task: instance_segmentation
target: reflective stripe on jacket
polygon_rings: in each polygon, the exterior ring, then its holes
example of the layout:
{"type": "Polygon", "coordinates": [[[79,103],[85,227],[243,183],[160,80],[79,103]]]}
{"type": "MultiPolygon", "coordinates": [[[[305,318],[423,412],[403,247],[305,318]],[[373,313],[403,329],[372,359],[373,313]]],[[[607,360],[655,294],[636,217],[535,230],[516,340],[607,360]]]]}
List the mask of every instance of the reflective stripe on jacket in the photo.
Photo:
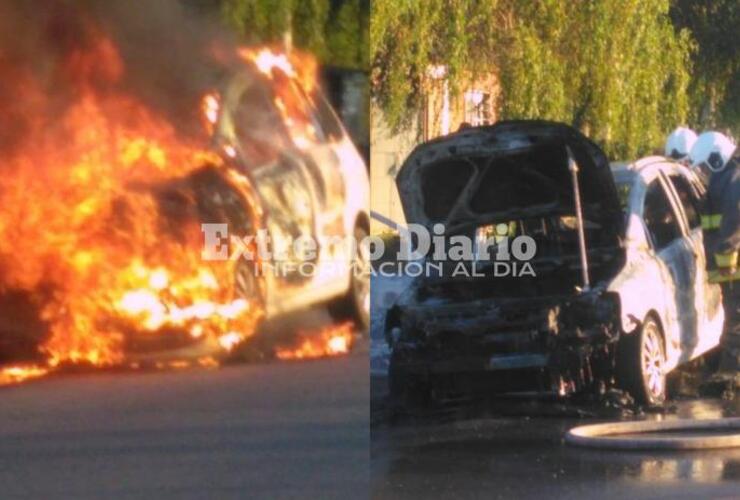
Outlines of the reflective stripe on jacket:
{"type": "Polygon", "coordinates": [[[702,223],[710,282],[721,282],[732,281],[740,279],[740,272],[736,272],[738,260],[738,251],[740,247],[740,168],[738,168],[738,156],[732,158],[727,167],[720,172],[713,173],[710,178],[702,223]]]}

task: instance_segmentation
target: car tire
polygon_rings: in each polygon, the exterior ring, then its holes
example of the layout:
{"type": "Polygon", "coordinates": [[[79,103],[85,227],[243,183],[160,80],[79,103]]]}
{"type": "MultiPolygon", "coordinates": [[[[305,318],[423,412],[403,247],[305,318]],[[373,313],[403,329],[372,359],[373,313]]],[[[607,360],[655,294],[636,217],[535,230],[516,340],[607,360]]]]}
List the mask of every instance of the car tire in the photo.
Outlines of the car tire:
{"type": "Polygon", "coordinates": [[[370,264],[366,249],[359,244],[368,236],[368,232],[364,227],[357,225],[354,231],[355,243],[355,252],[351,263],[352,273],[350,279],[350,285],[347,293],[340,298],[329,303],[327,309],[334,320],[344,320],[351,319],[356,325],[358,330],[364,334],[368,332],[370,324],[370,277],[369,268],[370,264]]]}
{"type": "Polygon", "coordinates": [[[235,270],[235,295],[251,302],[256,299],[262,305],[262,295],[254,266],[241,259],[237,263],[235,270]]]}
{"type": "Polygon", "coordinates": [[[617,379],[621,388],[628,391],[638,403],[651,406],[661,405],[666,400],[666,374],[665,365],[666,361],[664,348],[663,335],[660,325],[652,316],[648,316],[637,331],[628,335],[623,335],[619,342],[617,360],[617,379]]]}
{"type": "MultiPolygon", "coordinates": [[[[251,303],[256,303],[259,307],[264,308],[264,297],[256,269],[254,264],[239,258],[234,271],[234,297],[244,298],[251,303]]],[[[255,327],[255,331],[233,349],[228,358],[232,361],[258,361],[272,358],[274,348],[268,338],[260,332],[261,320],[255,327]]]]}

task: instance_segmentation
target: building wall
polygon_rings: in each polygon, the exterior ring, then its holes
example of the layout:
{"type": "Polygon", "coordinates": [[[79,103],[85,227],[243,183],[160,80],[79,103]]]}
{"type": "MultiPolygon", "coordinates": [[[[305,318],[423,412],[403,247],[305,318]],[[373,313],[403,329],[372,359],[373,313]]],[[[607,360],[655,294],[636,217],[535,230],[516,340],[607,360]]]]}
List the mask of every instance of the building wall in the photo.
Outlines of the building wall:
{"type": "Polygon", "coordinates": [[[367,164],[369,156],[369,81],[366,72],[329,66],[323,66],[321,70],[322,87],[326,96],[339,117],[358,150],[362,155],[367,164]]]}
{"type": "MultiPolygon", "coordinates": [[[[395,183],[395,176],[402,163],[417,144],[457,131],[463,123],[475,126],[493,123],[496,119],[494,103],[498,93],[498,86],[494,75],[476,80],[458,93],[453,95],[446,80],[442,78],[435,79],[430,82],[424,97],[424,106],[419,116],[414,119],[410,128],[394,135],[383,121],[382,113],[375,105],[371,103],[370,164],[371,192],[371,210],[400,224],[406,224],[395,183]]],[[[376,234],[392,230],[374,219],[371,224],[371,233],[376,234]]]]}
{"type": "MultiPolygon", "coordinates": [[[[382,112],[373,104],[371,105],[370,160],[371,209],[376,212],[400,224],[404,224],[405,220],[395,184],[395,176],[403,161],[411,151],[421,140],[420,120],[415,120],[409,128],[397,134],[393,134],[382,118],[382,112]]],[[[371,234],[377,234],[392,230],[387,226],[372,218],[371,225],[371,234]]]]}

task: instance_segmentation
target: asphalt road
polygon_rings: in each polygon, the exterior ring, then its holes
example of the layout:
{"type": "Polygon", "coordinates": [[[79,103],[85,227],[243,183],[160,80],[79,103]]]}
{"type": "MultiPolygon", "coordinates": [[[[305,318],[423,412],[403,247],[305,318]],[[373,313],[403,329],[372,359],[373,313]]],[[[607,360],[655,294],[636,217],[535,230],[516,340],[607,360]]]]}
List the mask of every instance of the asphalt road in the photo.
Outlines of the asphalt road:
{"type": "Polygon", "coordinates": [[[194,369],[172,372],[93,373],[50,377],[18,386],[0,387],[0,498],[348,498],[363,498],[367,493],[369,462],[369,394],[367,349],[346,357],[309,361],[227,366],[220,369],[194,369]]]}
{"type": "MultiPolygon", "coordinates": [[[[444,421],[433,419],[392,424],[377,414],[382,413],[385,378],[375,376],[372,383],[373,419],[371,446],[371,489],[373,498],[487,498],[520,499],[559,498],[576,499],[611,498],[632,500],[646,498],[740,498],[740,449],[719,450],[702,452],[626,452],[575,448],[564,444],[563,435],[570,427],[611,419],[574,417],[572,408],[553,402],[512,401],[502,402],[500,408],[491,408],[492,415],[444,421]]],[[[697,399],[673,402],[670,414],[647,416],[651,418],[715,418],[740,415],[740,400],[697,399]]]]}

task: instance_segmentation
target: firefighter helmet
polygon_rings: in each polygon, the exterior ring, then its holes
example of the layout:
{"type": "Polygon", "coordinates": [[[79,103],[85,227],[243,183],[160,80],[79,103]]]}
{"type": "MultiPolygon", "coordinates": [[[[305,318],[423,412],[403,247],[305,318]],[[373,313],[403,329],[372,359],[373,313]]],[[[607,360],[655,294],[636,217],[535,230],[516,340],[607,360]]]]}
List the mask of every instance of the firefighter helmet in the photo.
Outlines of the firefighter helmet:
{"type": "Polygon", "coordinates": [[[691,165],[695,167],[700,167],[704,166],[713,172],[718,172],[724,169],[734,153],[736,146],[729,138],[719,132],[709,131],[703,133],[698,137],[691,150],[689,156],[691,165]]]}
{"type": "Polygon", "coordinates": [[[677,160],[685,159],[689,154],[697,138],[696,133],[691,129],[684,127],[678,127],[668,136],[665,147],[665,156],[677,160]]]}

